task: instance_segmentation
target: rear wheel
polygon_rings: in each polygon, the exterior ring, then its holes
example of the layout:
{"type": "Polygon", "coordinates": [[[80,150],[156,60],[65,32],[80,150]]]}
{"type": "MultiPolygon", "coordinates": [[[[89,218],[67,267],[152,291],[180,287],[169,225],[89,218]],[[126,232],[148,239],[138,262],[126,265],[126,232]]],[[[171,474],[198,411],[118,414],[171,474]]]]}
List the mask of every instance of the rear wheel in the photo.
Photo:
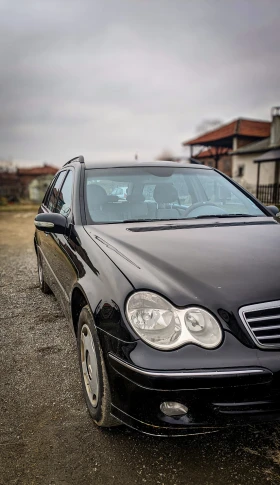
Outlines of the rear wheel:
{"type": "Polygon", "coordinates": [[[42,264],[41,259],[41,257],[38,250],[37,251],[37,263],[38,271],[39,285],[41,290],[44,294],[48,294],[51,293],[51,289],[50,288],[45,281],[44,276],[42,264]]]}
{"type": "Polygon", "coordinates": [[[82,383],[84,395],[89,412],[95,423],[101,427],[108,427],[121,425],[118,421],[110,415],[111,407],[111,393],[106,369],[102,351],[94,322],[89,306],[85,306],[81,311],[78,324],[78,346],[80,370],[82,379],[82,383]]]}

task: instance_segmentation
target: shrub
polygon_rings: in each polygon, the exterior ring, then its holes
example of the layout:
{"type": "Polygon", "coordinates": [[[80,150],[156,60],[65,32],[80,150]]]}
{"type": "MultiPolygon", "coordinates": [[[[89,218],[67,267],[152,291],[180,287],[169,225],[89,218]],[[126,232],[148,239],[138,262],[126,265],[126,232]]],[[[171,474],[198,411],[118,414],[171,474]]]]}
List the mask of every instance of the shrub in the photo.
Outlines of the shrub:
{"type": "Polygon", "coordinates": [[[5,206],[9,203],[8,202],[7,198],[2,196],[1,198],[0,196],[0,206],[5,206]]]}

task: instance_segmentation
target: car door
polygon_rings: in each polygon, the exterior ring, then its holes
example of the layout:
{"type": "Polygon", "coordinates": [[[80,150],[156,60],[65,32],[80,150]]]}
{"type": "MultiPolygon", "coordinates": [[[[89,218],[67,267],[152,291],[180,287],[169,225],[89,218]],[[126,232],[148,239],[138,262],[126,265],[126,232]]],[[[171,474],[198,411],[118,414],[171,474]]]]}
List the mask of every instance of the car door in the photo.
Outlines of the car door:
{"type": "Polygon", "coordinates": [[[73,251],[73,221],[74,223],[73,214],[74,180],[75,173],[73,169],[69,169],[60,191],[54,212],[58,213],[67,218],[69,231],[66,235],[58,234],[54,234],[53,240],[54,242],[54,248],[52,260],[53,269],[57,276],[60,294],[62,303],[67,313],[68,313],[70,309],[69,305],[72,288],[78,277],[78,270],[75,262],[77,259],[73,251]]]}
{"type": "MultiPolygon", "coordinates": [[[[54,235],[46,231],[45,232],[36,230],[37,246],[39,253],[44,274],[46,275],[46,279],[53,292],[57,295],[58,287],[57,289],[58,283],[55,274],[53,270],[53,254],[55,246],[54,241],[54,235]]],[[[67,173],[67,171],[65,170],[58,174],[55,178],[46,194],[41,207],[40,212],[54,212],[61,187],[67,173]]]]}
{"type": "Polygon", "coordinates": [[[74,254],[71,236],[71,231],[73,227],[73,208],[72,208],[74,184],[74,169],[71,168],[60,173],[58,177],[50,191],[44,206],[44,210],[50,212],[58,213],[64,216],[67,220],[68,231],[66,235],[38,231],[41,235],[41,249],[43,254],[44,264],[44,269],[47,273],[51,288],[62,306],[66,314],[69,315],[70,307],[69,305],[72,288],[77,279],[78,271],[75,262],[77,259],[74,254]]]}

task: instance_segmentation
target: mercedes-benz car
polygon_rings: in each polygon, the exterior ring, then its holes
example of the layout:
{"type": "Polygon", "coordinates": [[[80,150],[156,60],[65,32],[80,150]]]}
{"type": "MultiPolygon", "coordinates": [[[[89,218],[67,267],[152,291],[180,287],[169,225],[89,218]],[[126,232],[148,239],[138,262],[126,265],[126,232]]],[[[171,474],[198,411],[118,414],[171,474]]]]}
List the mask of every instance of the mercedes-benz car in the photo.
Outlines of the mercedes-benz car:
{"type": "Polygon", "coordinates": [[[217,170],[200,165],[169,162],[96,163],[86,162],[81,155],[65,164],[49,186],[35,220],[36,231],[34,241],[37,257],[40,288],[45,293],[54,292],[71,324],[77,341],[82,384],[86,403],[94,422],[102,427],[124,424],[148,434],[169,436],[211,432],[228,426],[280,419],[280,230],[278,208],[265,206],[232,180],[217,170]],[[127,196],[124,200],[111,193],[119,187],[127,187],[127,196]]]}

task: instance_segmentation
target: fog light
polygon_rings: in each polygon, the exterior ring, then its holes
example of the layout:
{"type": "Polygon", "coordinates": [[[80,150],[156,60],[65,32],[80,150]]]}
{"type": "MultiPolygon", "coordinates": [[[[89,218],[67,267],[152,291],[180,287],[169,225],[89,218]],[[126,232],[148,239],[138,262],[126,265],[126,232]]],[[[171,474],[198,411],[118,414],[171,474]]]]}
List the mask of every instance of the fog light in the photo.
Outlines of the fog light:
{"type": "Polygon", "coordinates": [[[179,416],[187,414],[188,410],[188,408],[182,404],[177,402],[164,402],[160,405],[160,409],[165,415],[170,416],[179,416]]]}

